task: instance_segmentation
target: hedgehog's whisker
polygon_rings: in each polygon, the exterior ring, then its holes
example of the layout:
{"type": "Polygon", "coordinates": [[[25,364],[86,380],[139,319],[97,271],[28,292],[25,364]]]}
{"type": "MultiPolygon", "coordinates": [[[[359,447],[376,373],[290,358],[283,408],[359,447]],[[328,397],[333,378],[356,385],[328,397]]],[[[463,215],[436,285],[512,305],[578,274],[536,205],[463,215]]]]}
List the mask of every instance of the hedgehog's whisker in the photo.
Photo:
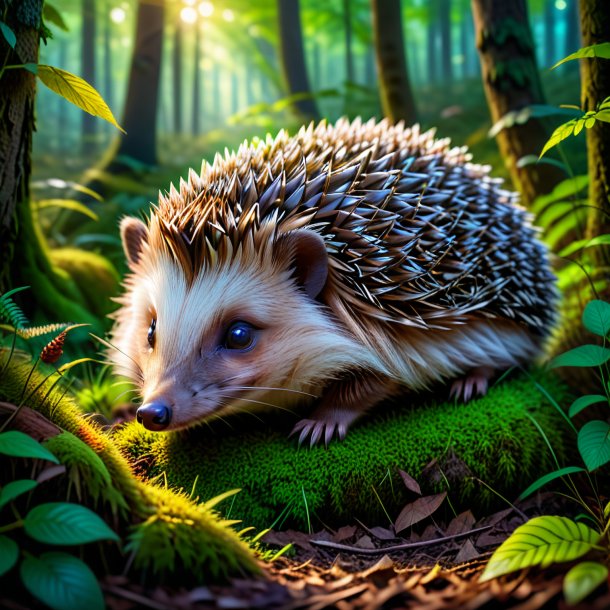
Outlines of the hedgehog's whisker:
{"type": "MultiPolygon", "coordinates": [[[[138,374],[143,382],[144,376],[143,371],[139,363],[135,359],[125,352],[109,341],[105,339],[99,337],[93,333],[89,333],[91,337],[92,337],[98,341],[103,345],[108,348],[113,349],[117,351],[129,359],[135,366],[137,370],[138,374]]],[[[110,362],[105,364],[111,364],[110,362]]]]}
{"type": "Polygon", "coordinates": [[[241,390],[261,390],[280,391],[302,395],[314,398],[317,398],[317,396],[313,394],[306,392],[298,390],[287,388],[274,387],[260,386],[236,386],[232,389],[241,390]]]}
{"type": "MultiPolygon", "coordinates": [[[[294,414],[294,411],[286,407],[271,403],[257,400],[238,397],[229,396],[225,395],[219,395],[220,399],[237,400],[242,401],[250,403],[257,404],[270,407],[274,409],[278,409],[294,414]]],[[[239,411],[239,408],[235,407],[230,403],[224,403],[223,407],[224,406],[231,406],[239,411]]]]}

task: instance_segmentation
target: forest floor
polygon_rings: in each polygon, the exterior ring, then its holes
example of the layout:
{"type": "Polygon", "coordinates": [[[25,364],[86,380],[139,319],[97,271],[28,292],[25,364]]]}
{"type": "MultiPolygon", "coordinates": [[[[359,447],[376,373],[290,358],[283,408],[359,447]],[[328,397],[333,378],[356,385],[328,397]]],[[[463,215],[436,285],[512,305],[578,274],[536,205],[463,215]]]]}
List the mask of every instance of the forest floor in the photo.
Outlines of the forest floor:
{"type": "Polygon", "coordinates": [[[412,533],[408,539],[397,539],[391,531],[382,527],[348,526],[333,532],[326,530],[310,535],[294,531],[270,532],[263,541],[283,547],[286,542],[294,543],[293,554],[263,565],[263,577],[234,579],[226,585],[174,590],[161,587],[151,590],[135,584],[123,576],[106,578],[102,584],[109,610],[130,610],[137,607],[157,610],[231,609],[261,608],[292,610],[321,610],[328,607],[343,610],[374,610],[396,608],[415,608],[423,610],[489,610],[500,607],[516,610],[534,610],[549,608],[580,610],[586,608],[603,610],[610,607],[610,594],[606,593],[577,606],[568,606],[563,599],[562,583],[567,567],[525,572],[480,584],[479,578],[492,551],[526,518],[558,508],[557,497],[544,493],[535,499],[490,515],[476,522],[470,511],[461,514],[442,530],[433,523],[420,535],[412,533]],[[390,552],[383,549],[401,544],[403,549],[390,552]]]}

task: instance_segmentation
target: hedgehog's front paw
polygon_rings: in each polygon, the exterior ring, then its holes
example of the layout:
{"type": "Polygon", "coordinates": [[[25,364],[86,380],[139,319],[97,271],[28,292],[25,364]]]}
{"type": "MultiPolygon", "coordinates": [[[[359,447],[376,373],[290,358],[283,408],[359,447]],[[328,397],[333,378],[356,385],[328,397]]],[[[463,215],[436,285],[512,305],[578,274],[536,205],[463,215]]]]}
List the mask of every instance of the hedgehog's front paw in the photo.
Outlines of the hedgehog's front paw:
{"type": "Polygon", "coordinates": [[[460,378],[454,381],[451,387],[450,394],[450,398],[455,398],[464,402],[468,402],[472,398],[479,396],[484,396],[487,392],[490,379],[493,377],[494,369],[490,367],[478,367],[470,371],[466,377],[460,378]]]}
{"type": "Polygon", "coordinates": [[[326,447],[336,434],[339,440],[343,440],[351,423],[359,416],[359,413],[343,410],[333,410],[325,409],[322,411],[315,411],[312,415],[313,419],[302,419],[295,425],[289,436],[292,437],[299,433],[298,444],[303,445],[309,437],[310,448],[314,446],[323,438],[326,447]]]}

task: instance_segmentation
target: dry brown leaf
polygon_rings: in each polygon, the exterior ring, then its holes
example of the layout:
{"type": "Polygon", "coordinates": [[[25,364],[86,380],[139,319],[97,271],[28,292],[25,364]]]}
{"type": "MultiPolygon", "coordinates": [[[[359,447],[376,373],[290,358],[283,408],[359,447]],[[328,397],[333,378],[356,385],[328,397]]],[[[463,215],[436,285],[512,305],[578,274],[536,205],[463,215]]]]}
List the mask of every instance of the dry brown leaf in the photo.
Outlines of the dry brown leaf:
{"type": "Polygon", "coordinates": [[[336,532],[332,537],[332,541],[337,542],[341,542],[352,537],[355,533],[358,527],[355,526],[346,526],[339,528],[336,532]]]}
{"type": "Polygon", "coordinates": [[[400,513],[395,523],[395,529],[397,533],[406,529],[428,517],[436,511],[443,502],[447,495],[446,491],[442,493],[424,497],[418,499],[412,503],[407,504],[400,513]]]}
{"type": "Polygon", "coordinates": [[[368,549],[372,549],[377,548],[375,544],[372,541],[371,537],[367,535],[365,535],[358,539],[354,546],[359,548],[368,549]]]}
{"type": "Polygon", "coordinates": [[[407,489],[415,493],[421,497],[422,494],[420,487],[416,480],[410,475],[401,469],[397,469],[407,489]]]}
{"type": "Polygon", "coordinates": [[[474,516],[470,510],[467,510],[456,517],[452,520],[447,528],[446,533],[447,536],[454,535],[471,530],[476,520],[474,516]]]}
{"type": "Polygon", "coordinates": [[[455,559],[455,564],[464,563],[473,560],[481,554],[477,550],[472,542],[467,538],[462,545],[455,559]]]}
{"type": "Polygon", "coordinates": [[[373,536],[380,540],[396,540],[397,538],[396,534],[392,530],[378,526],[367,529],[373,536]]]}

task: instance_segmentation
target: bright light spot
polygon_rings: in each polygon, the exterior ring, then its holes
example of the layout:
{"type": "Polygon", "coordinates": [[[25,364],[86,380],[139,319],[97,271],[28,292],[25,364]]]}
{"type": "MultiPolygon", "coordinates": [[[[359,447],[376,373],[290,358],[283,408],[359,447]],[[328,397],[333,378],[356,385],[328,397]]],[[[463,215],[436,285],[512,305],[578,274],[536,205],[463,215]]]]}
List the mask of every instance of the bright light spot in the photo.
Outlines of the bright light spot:
{"type": "Polygon", "coordinates": [[[113,22],[119,24],[124,22],[126,18],[126,11],[120,7],[115,7],[110,12],[110,17],[113,22]]]}
{"type": "Polygon", "coordinates": [[[196,0],[183,0],[183,3],[189,6],[194,6],[196,2],[196,0]]]}
{"type": "Polygon", "coordinates": [[[199,3],[198,8],[199,12],[202,17],[210,17],[214,12],[214,5],[208,1],[204,1],[199,3]]]}
{"type": "Polygon", "coordinates": [[[180,12],[180,18],[186,23],[191,24],[196,22],[197,18],[197,13],[194,8],[188,7],[184,7],[180,12]]]}
{"type": "Polygon", "coordinates": [[[248,32],[250,36],[255,37],[255,38],[260,36],[260,29],[257,25],[253,25],[248,28],[248,32]]]}
{"type": "Polygon", "coordinates": [[[558,10],[563,10],[567,8],[567,4],[566,0],[556,0],[555,4],[555,8],[558,10]]]}
{"type": "Polygon", "coordinates": [[[228,22],[232,22],[235,20],[235,16],[233,11],[229,9],[225,9],[224,11],[223,9],[222,15],[223,19],[228,22]]]}
{"type": "Polygon", "coordinates": [[[215,59],[219,61],[222,61],[226,59],[227,55],[225,51],[222,47],[215,47],[212,54],[215,59]]]}

